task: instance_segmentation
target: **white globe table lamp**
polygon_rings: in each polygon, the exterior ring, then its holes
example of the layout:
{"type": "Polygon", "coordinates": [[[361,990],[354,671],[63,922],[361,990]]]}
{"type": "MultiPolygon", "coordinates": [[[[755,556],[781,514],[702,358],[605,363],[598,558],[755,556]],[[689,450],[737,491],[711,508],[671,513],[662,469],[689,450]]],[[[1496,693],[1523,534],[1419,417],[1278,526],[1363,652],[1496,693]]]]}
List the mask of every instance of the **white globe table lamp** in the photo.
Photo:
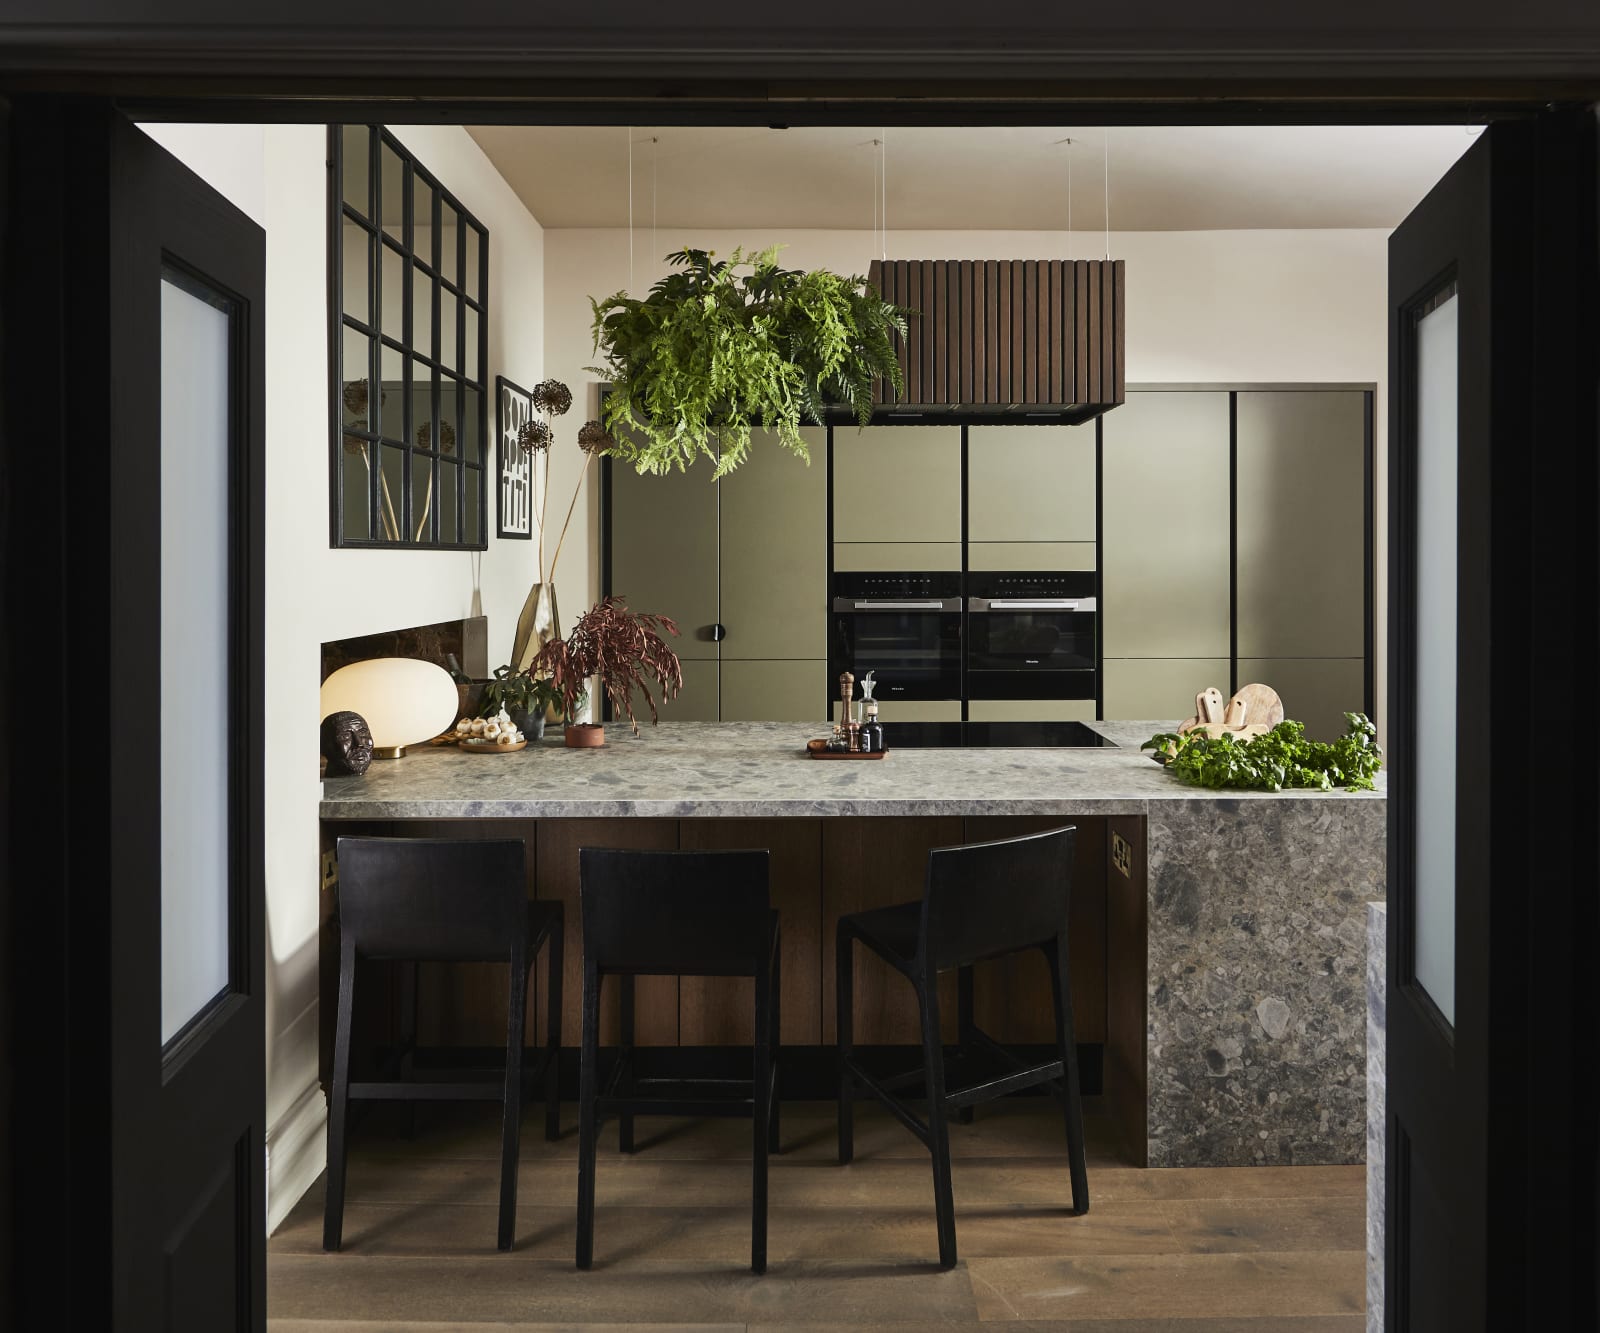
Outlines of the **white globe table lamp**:
{"type": "Polygon", "coordinates": [[[375,758],[400,758],[410,745],[421,743],[448,730],[457,718],[459,697],[456,685],[447,671],[432,663],[416,659],[389,657],[352,663],[335,671],[322,683],[320,721],[336,711],[349,710],[361,714],[372,734],[375,758]]]}

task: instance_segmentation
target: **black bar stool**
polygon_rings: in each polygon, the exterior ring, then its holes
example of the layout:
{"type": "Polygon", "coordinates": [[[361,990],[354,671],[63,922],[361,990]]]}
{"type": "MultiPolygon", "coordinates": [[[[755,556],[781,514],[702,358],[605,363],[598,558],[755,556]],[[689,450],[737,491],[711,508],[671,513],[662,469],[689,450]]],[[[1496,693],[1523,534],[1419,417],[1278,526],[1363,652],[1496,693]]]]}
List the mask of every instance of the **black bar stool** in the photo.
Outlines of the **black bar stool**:
{"type": "Polygon", "coordinates": [[[513,1246],[522,1089],[525,1014],[530,968],[541,944],[548,948],[549,980],[547,1044],[531,1078],[544,1080],[547,1139],[559,1133],[559,1058],[562,963],[562,907],[559,901],[529,901],[525,893],[525,845],[519,840],[497,841],[345,837],[338,839],[338,907],[341,936],[340,980],[330,1113],[323,1249],[340,1249],[345,1188],[348,1102],[352,1099],[411,1100],[501,1100],[503,1105],[502,1154],[498,1246],[505,1251],[513,1246]],[[502,1081],[401,1080],[351,1083],[349,1076],[355,973],[357,960],[510,962],[510,988],[505,1069],[502,1081]]]}
{"type": "Polygon", "coordinates": [[[1069,827],[1023,837],[931,851],[923,900],[840,917],[837,936],[837,1033],[840,1073],[838,1140],[841,1165],[853,1158],[853,1104],[858,1084],[874,1095],[931,1150],[940,1262],[947,1269],[958,1261],[946,1113],[954,1109],[967,1119],[973,1105],[1044,1083],[1064,1106],[1074,1211],[1085,1215],[1089,1205],[1076,1047],[1072,1020],[1067,948],[1067,917],[1076,829],[1069,827]],[[1026,1065],[977,1028],[972,1019],[972,964],[1032,948],[1042,948],[1050,965],[1060,1058],[1037,1066],[1026,1065]],[[879,1079],[866,1072],[853,1056],[853,943],[858,939],[909,979],[919,1000],[924,1067],[892,1079],[879,1079]],[[952,1092],[947,1089],[937,990],[938,971],[958,968],[962,1054],[982,1052],[1010,1071],[989,1081],[952,1092]],[[894,1093],[897,1088],[924,1083],[929,1107],[926,1124],[894,1093]]]}
{"type": "Polygon", "coordinates": [[[753,1117],[752,1270],[762,1274],[766,1267],[767,1157],[778,1149],[777,1087],[780,1003],[779,918],[769,904],[769,854],[765,851],[638,851],[580,848],[580,893],[583,933],[583,967],[577,1268],[592,1267],[597,1139],[602,1118],[617,1116],[622,1150],[632,1151],[632,1118],[637,1114],[698,1116],[749,1115],[753,1117]],[[641,1087],[683,1092],[730,1082],[718,1079],[636,1078],[633,1068],[632,1031],[633,978],[643,975],[746,976],[755,979],[754,1074],[747,1097],[640,1095],[641,1087]],[[623,1043],[602,1092],[599,1085],[599,1012],[602,981],[615,973],[621,986],[623,1043]]]}

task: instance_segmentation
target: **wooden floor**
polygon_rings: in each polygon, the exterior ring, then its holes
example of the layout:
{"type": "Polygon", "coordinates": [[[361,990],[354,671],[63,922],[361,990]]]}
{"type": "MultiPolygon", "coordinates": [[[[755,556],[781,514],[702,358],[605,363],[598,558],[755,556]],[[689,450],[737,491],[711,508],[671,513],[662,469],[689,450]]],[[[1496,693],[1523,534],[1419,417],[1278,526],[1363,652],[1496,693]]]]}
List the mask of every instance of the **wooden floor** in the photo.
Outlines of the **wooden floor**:
{"type": "Polygon", "coordinates": [[[624,1329],[782,1330],[968,1328],[1003,1322],[1024,1330],[1059,1328],[1076,1333],[1357,1333],[1364,1328],[1364,1168],[1352,1167],[1139,1170],[1118,1164],[1091,1123],[1090,1214],[1073,1218],[1059,1119],[1043,1100],[1015,1100],[980,1110],[976,1124],[952,1127],[960,1266],[938,1271],[928,1158],[919,1143],[876,1108],[860,1108],[854,1165],[836,1166],[832,1106],[785,1104],[783,1154],[771,1165],[770,1272],[760,1279],[749,1272],[749,1123],[640,1120],[636,1155],[617,1154],[614,1126],[601,1139],[595,1267],[585,1274],[573,1269],[577,1135],[547,1145],[531,1115],[524,1136],[516,1250],[496,1252],[497,1108],[423,1108],[415,1140],[400,1133],[402,1110],[385,1107],[352,1140],[343,1253],[321,1253],[321,1186],[304,1199],[269,1244],[269,1328],[275,1333],[624,1329]]]}

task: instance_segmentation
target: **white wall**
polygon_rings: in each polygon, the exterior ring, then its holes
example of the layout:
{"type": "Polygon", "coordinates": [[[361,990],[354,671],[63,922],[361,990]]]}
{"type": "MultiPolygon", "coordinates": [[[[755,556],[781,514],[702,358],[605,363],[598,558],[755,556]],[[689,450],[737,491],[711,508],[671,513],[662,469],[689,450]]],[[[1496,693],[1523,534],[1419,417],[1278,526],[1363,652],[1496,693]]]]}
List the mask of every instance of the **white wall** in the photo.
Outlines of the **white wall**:
{"type": "MultiPolygon", "coordinates": [[[[326,129],[320,126],[147,125],[143,128],[263,226],[267,234],[267,431],[266,817],[269,1223],[276,1225],[324,1167],[324,1100],[318,1088],[318,750],[320,646],[324,641],[464,617],[480,606],[489,619],[491,667],[508,657],[515,620],[533,575],[533,543],[494,539],[494,485],[489,485],[488,552],[340,551],[328,544],[326,129]]],[[[490,231],[489,391],[498,372],[529,386],[543,375],[543,230],[462,128],[393,127],[397,136],[490,231]]]]}
{"type": "MultiPolygon", "coordinates": [[[[1136,383],[1375,383],[1376,646],[1377,714],[1383,727],[1386,660],[1386,514],[1387,232],[1378,229],[1111,233],[1110,255],[1127,261],[1127,380],[1136,383]]],[[[582,369],[593,362],[588,296],[605,297],[629,284],[629,238],[626,229],[550,229],[545,232],[547,373],[568,381],[590,417],[598,411],[597,380],[582,369]]],[[[658,234],[653,245],[648,227],[634,231],[632,290],[641,295],[666,269],[652,257],[690,245],[726,256],[736,245],[751,249],[784,241],[783,264],[864,273],[879,250],[870,231],[708,232],[658,234]]],[[[886,241],[889,258],[1099,258],[1106,252],[1100,235],[1047,232],[890,231],[886,241]]],[[[590,493],[583,536],[589,599],[598,594],[598,500],[590,493]]],[[[565,555],[560,583],[567,606],[580,582],[565,555]]]]}

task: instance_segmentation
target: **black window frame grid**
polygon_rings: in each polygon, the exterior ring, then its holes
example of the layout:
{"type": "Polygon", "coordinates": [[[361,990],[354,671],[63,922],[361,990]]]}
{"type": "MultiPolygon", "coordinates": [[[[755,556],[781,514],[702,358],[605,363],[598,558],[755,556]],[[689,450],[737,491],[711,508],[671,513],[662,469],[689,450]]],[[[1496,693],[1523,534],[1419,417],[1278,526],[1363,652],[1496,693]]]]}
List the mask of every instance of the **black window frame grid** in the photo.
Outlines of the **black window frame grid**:
{"type": "Polygon", "coordinates": [[[383,126],[328,125],[328,268],[330,424],[330,545],[336,549],[487,550],[489,535],[487,517],[489,381],[488,364],[489,230],[383,126]],[[350,224],[367,243],[366,319],[346,312],[344,246],[350,224]],[[357,442],[365,453],[366,533],[346,534],[344,525],[347,445],[357,442]],[[367,131],[366,196],[364,211],[345,199],[345,136],[350,129],[367,131]],[[389,261],[401,266],[400,337],[384,331],[383,271],[389,261]],[[399,236],[383,212],[385,149],[401,172],[399,236]],[[392,432],[392,412],[385,413],[384,357],[398,357],[400,364],[400,438],[392,432]],[[443,468],[454,468],[454,540],[440,540],[443,468]],[[414,330],[418,275],[428,282],[430,327],[424,352],[414,330]],[[360,423],[347,419],[344,388],[362,377],[368,386],[366,416],[360,423]],[[430,241],[425,257],[415,251],[418,184],[427,189],[430,241]],[[344,366],[346,339],[352,334],[366,342],[365,376],[347,376],[344,366]],[[444,301],[456,300],[453,356],[447,366],[441,337],[444,301]],[[445,393],[453,389],[454,453],[440,451],[445,393]],[[456,215],[455,254],[448,262],[443,254],[443,216],[448,209],[456,215]],[[398,490],[384,488],[384,466],[392,450],[400,465],[398,490]],[[468,311],[476,315],[475,375],[468,377],[468,311]],[[428,371],[426,418],[419,413],[417,370],[428,371]],[[477,236],[476,274],[468,274],[468,233],[477,236]],[[468,401],[476,393],[477,412],[469,427],[468,401]],[[397,539],[384,538],[385,522],[398,529],[397,539]],[[475,537],[467,541],[469,514],[475,521],[475,537]],[[427,448],[418,439],[422,426],[428,427],[427,448]]]}

